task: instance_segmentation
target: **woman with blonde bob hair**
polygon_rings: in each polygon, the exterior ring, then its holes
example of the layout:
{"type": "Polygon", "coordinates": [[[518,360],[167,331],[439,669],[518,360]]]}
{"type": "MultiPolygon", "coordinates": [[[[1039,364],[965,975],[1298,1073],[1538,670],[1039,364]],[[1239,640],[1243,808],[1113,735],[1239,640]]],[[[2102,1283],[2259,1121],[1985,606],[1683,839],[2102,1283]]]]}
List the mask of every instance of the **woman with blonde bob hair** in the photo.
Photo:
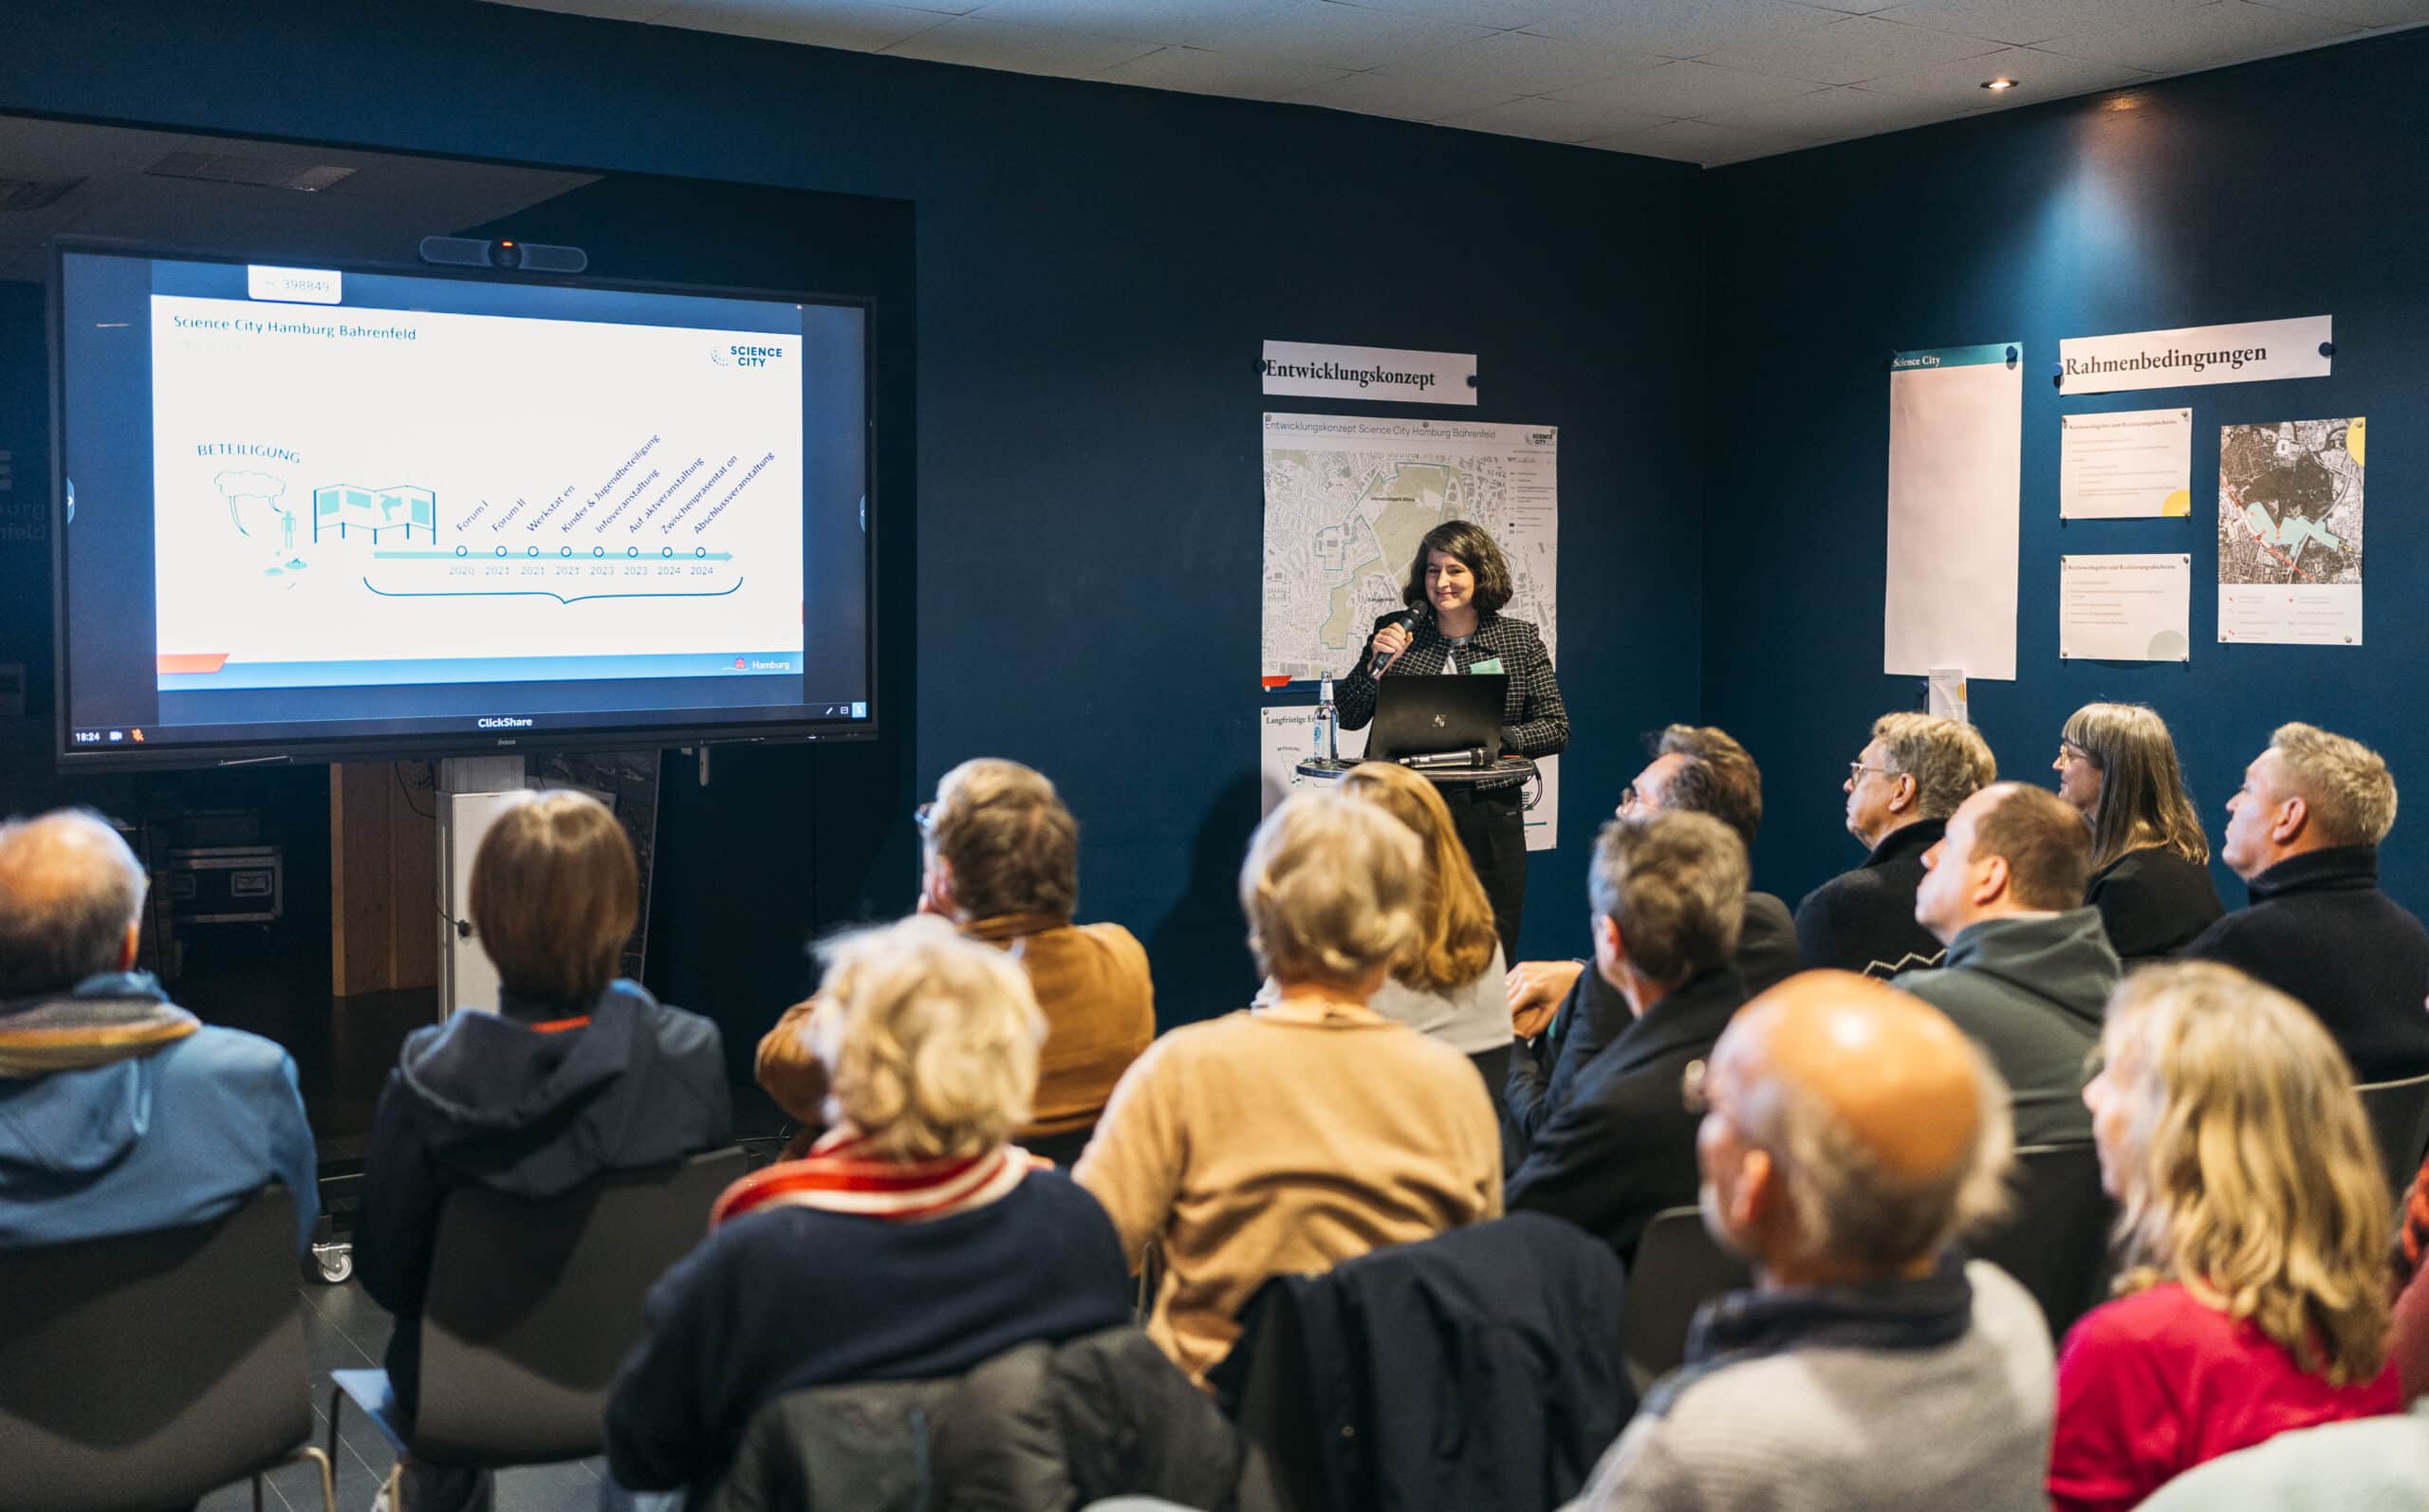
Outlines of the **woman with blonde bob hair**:
{"type": "Polygon", "coordinates": [[[808,1035],[825,1076],[828,1130],[804,1159],[781,1162],[734,1183],[714,1205],[709,1237],[658,1284],[649,1301],[650,1338],[627,1363],[611,1397],[606,1420],[609,1459],[621,1485],[637,1490],[707,1486],[721,1474],[753,1412],[774,1395],[822,1384],[956,1375],[1022,1343],[1064,1341],[1129,1320],[1130,1290],[1114,1231],[1096,1201],[1007,1140],[1030,1115],[1044,1022],[1018,963],[935,917],[918,916],[832,941],[808,1035]]]}
{"type": "Polygon", "coordinates": [[[1269,1275],[1322,1270],[1375,1248],[1417,1240],[1501,1212],[1501,1158],[1496,1116],[1473,1068],[1457,1051],[1374,1010],[1372,999],[1423,943],[1428,872],[1425,850],[1409,827],[1378,805],[1339,794],[1299,794],[1277,807],[1253,835],[1238,885],[1252,950],[1273,987],[1253,1008],[1165,1034],[1125,1073],[1073,1174],[1105,1205],[1131,1267],[1156,1244],[1166,1262],[1148,1333],[1196,1380],[1231,1349],[1236,1310],[1269,1275]]]}
{"type": "MultiPolygon", "coordinates": [[[[1471,1058],[1495,1097],[1506,1077],[1512,1035],[1504,981],[1505,966],[1492,910],[1453,823],[1448,806],[1430,782],[1395,763],[1368,762],[1354,767],[1339,784],[1338,791],[1380,808],[1394,817],[1418,839],[1422,854],[1420,896],[1418,904],[1415,939],[1368,1005],[1375,1012],[1411,1026],[1471,1058]]],[[[1279,989],[1270,978],[1257,1001],[1270,1002],[1279,989]]]]}
{"type": "Polygon", "coordinates": [[[2083,814],[2093,834],[2092,874],[2085,900],[2099,910],[2111,945],[2126,966],[2174,955],[2225,912],[2207,868],[2211,849],[2185,783],[2170,732],[2161,717],[2147,706],[2104,702],[2083,706],[2065,724],[2054,765],[2060,796],[2083,814]]]}
{"type": "Polygon", "coordinates": [[[2390,1354],[2390,1206],[2380,1156],[2343,1055],[2310,1013],[2294,1000],[2225,966],[2200,963],[2151,968],[2125,979],[2110,1001],[2100,1070],[2086,1089],[2105,1188],[2118,1200],[2119,1299],[2090,1312],[2069,1333],[2058,1363],[2058,1400],[2049,1491],[2060,1512],[2131,1508],[2181,1470],[2290,1429],[2398,1411],[2401,1392],[2390,1354]]]}

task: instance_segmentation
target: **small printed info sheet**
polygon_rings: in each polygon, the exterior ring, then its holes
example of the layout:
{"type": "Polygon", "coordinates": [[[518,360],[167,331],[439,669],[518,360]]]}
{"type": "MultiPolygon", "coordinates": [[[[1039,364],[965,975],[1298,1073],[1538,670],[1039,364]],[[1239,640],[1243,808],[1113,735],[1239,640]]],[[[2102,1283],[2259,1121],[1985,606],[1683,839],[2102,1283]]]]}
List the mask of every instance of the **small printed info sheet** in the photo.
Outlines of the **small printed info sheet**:
{"type": "Polygon", "coordinates": [[[2189,554],[2065,555],[2061,560],[2060,642],[2063,658],[2140,661],[2184,661],[2190,659],[2189,613],[2192,577],[2189,554]]]}
{"type": "Polygon", "coordinates": [[[2060,499],[2062,519],[2189,517],[2191,510],[2191,470],[2192,412],[2187,408],[2061,415],[2060,499]]]}

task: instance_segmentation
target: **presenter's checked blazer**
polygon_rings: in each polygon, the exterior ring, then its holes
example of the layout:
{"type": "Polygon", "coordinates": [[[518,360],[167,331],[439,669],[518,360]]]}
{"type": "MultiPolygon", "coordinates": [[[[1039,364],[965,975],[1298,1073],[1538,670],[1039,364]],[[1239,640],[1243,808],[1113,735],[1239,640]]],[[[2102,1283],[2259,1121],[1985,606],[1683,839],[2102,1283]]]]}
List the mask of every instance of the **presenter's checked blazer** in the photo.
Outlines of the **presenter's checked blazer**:
{"type": "MultiPolygon", "coordinates": [[[[1569,725],[1550,658],[1533,623],[1491,613],[1482,617],[1475,634],[1455,646],[1441,636],[1433,615],[1420,613],[1410,646],[1385,671],[1392,677],[1443,674],[1446,671],[1468,672],[1477,663],[1497,659],[1509,681],[1501,731],[1503,752],[1535,758],[1558,754],[1568,744],[1569,725]]],[[[1350,673],[1336,686],[1335,700],[1343,729],[1361,729],[1371,722],[1376,710],[1377,679],[1371,674],[1373,635],[1401,617],[1399,611],[1377,618],[1350,673]]],[[[1479,789],[1518,786],[1525,779],[1477,783],[1479,789]]]]}

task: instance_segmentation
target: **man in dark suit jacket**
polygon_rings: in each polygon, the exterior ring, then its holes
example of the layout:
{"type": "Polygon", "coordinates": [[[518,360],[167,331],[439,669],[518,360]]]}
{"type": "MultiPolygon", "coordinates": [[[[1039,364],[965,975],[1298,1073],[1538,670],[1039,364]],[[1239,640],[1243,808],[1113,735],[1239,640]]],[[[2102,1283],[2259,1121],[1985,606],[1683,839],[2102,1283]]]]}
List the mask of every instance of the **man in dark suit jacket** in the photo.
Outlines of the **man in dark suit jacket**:
{"type": "MultiPolygon", "coordinates": [[[[1513,1169],[1529,1139],[1567,1097],[1578,1072],[1631,1022],[1633,1015],[1614,987],[1581,962],[1524,962],[1509,975],[1514,1031],[1523,1038],[1543,1038],[1533,1058],[1513,1061],[1505,1096],[1511,1134],[1505,1142],[1513,1169]]],[[[1741,744],[1717,728],[1673,725],[1646,738],[1651,761],[1623,791],[1617,812],[1623,819],[1666,810],[1707,813],[1734,829],[1750,855],[1762,821],[1761,771],[1741,744]]],[[[1749,892],[1734,963],[1748,996],[1760,992],[1799,969],[1793,921],[1784,902],[1771,894],[1749,892]]]]}
{"type": "Polygon", "coordinates": [[[1885,979],[1906,969],[1938,965],[1944,947],[1915,917],[1916,896],[1925,872],[1922,857],[1943,835],[1947,818],[1969,797],[1996,779],[1995,762],[1986,743],[1969,725],[1957,720],[1914,712],[1882,715],[1845,781],[1846,829],[1871,851],[1863,865],[1827,881],[1805,897],[1794,915],[1801,964],[1805,968],[1837,968],[1885,979]]]}
{"type": "MultiPolygon", "coordinates": [[[[1689,1064],[1703,1059],[1748,994],[1733,963],[1741,931],[1748,871],[1744,846],[1731,828],[1701,813],[1663,812],[1608,823],[1598,842],[1588,885],[1594,910],[1595,970],[1616,988],[1635,1018],[1580,1071],[1567,1101],[1542,1122],[1504,1193],[1509,1211],[1537,1210],[1570,1221],[1600,1237],[1625,1262],[1651,1218],[1665,1208],[1695,1202],[1697,1190],[1695,1141],[1698,1118],[1688,1111],[1680,1088],[1689,1064]]],[[[1533,1055],[1523,1043],[1512,1061],[1533,1055]]]]}
{"type": "Polygon", "coordinates": [[[2361,1082],[2385,1081],[2429,1073],[2429,931],[2377,887],[2377,847],[2394,823],[2398,792],[2383,758],[2358,742],[2303,724],[2287,724],[2274,732],[2271,745],[2247,768],[2243,786],[2227,801],[2231,817],[2219,857],[2248,884],[2250,906],[2219,919],[2184,950],[2184,956],[2232,965],[2306,1004],[2338,1042],[2361,1082]]]}

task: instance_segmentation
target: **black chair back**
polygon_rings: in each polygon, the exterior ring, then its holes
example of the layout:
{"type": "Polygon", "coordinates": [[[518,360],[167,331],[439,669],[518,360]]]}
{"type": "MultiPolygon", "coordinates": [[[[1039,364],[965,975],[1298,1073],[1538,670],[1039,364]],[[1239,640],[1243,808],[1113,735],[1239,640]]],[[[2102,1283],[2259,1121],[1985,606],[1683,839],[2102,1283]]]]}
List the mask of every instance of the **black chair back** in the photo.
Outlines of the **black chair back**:
{"type": "Polygon", "coordinates": [[[2429,1074],[2401,1080],[2359,1085],[2356,1089],[2367,1113],[2394,1196],[2400,1204],[2422,1167],[2424,1154],[2429,1152],[2429,1074]]]}
{"type": "Polygon", "coordinates": [[[296,1264],[296,1223],[291,1193],[275,1184],[250,1196],[232,1212],[203,1225],[0,1252],[0,1509],[49,1512],[114,1512],[183,1503],[287,1459],[311,1436],[311,1375],[296,1264]]]}
{"type": "Polygon", "coordinates": [[[1752,1271],[1744,1260],[1728,1254],[1710,1236],[1697,1207],[1683,1207],[1663,1210],[1651,1221],[1638,1245],[1634,1264],[1627,1275],[1622,1316],[1622,1349],[1631,1384],[1641,1398],[1655,1380],[1682,1364],[1690,1326],[1697,1311],[1708,1300],[1752,1284],[1752,1271]]]}
{"type": "Polygon", "coordinates": [[[2102,1189],[2096,1150],[2090,1143],[2019,1147],[2016,1206],[2006,1222],[1975,1245],[1975,1254],[2004,1268],[2026,1287],[2042,1308],[2053,1339],[2062,1339],[2072,1324],[2105,1296],[2111,1270],[2108,1238],[2117,1214],[2115,1204],[2102,1189]]]}
{"type": "Polygon", "coordinates": [[[603,1176],[561,1198],[534,1203],[475,1186],[455,1190],[442,1208],[423,1317],[414,1453],[436,1463],[502,1466],[576,1459],[603,1452],[605,1400],[618,1367],[644,1334],[643,1305],[648,1289],[703,1238],[714,1200],[747,1169],[746,1152],[732,1147],[669,1165],[603,1176]]]}

